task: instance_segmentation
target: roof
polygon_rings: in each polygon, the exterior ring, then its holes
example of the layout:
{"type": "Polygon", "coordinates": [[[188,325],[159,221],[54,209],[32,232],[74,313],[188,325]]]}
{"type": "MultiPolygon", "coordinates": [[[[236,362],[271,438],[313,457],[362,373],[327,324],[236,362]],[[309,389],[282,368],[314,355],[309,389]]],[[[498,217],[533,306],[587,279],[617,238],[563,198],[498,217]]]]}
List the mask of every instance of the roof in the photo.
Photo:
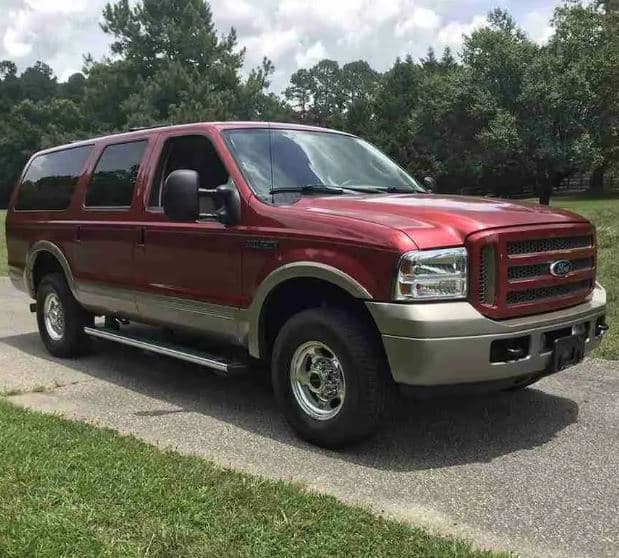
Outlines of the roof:
{"type": "Polygon", "coordinates": [[[198,122],[178,125],[158,126],[147,128],[134,129],[127,132],[120,132],[103,136],[85,139],[39,151],[34,155],[37,155],[89,145],[100,142],[108,142],[113,139],[116,142],[128,142],[147,137],[151,134],[172,129],[175,130],[185,130],[189,131],[198,129],[204,127],[221,131],[232,129],[258,129],[262,128],[316,131],[345,134],[350,135],[341,131],[320,127],[293,123],[258,121],[220,121],[216,122],[198,122]]]}

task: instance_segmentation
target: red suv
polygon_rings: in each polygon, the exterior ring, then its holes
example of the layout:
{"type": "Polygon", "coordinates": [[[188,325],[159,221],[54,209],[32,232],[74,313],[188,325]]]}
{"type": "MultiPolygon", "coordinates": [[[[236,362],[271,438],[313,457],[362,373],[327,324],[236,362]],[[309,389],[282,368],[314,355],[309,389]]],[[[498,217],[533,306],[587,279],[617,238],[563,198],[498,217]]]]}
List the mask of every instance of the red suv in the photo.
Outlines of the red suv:
{"type": "Polygon", "coordinates": [[[431,194],[381,152],[360,138],[341,132],[297,125],[229,122],[154,128],[80,142],[36,153],[28,163],[12,197],[6,224],[11,280],[34,299],[41,338],[53,356],[70,357],[85,351],[90,337],[103,338],[207,366],[224,374],[246,369],[255,359],[270,365],[275,395],[288,421],[301,436],[320,445],[335,446],[358,440],[375,430],[397,386],[413,392],[521,388],[577,362],[599,342],[605,330],[605,291],[596,281],[595,227],[574,213],[524,203],[431,194]]]}

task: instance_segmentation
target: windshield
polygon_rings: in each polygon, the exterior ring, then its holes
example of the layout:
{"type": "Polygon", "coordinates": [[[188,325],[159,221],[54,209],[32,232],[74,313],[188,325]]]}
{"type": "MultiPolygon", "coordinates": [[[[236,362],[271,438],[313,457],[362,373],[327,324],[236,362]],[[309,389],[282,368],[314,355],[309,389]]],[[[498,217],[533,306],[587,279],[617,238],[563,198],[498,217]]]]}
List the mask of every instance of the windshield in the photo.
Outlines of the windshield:
{"type": "Polygon", "coordinates": [[[407,192],[425,192],[423,188],[411,177],[379,150],[363,140],[355,137],[337,133],[276,129],[240,129],[226,131],[224,134],[239,166],[250,185],[260,198],[268,199],[273,190],[322,185],[342,188],[357,192],[377,192],[382,188],[407,192]]]}

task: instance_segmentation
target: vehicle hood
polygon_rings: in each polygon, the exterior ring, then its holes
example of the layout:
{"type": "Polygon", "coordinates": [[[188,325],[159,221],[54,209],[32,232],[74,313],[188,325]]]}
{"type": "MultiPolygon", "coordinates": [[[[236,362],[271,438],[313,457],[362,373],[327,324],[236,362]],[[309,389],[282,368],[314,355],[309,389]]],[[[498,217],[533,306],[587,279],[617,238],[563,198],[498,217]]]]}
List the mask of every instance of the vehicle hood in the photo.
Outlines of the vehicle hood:
{"type": "Polygon", "coordinates": [[[321,197],[305,196],[295,206],[307,211],[344,216],[383,225],[397,229],[408,235],[419,248],[461,245],[467,236],[472,233],[493,228],[517,226],[587,222],[584,218],[571,212],[526,202],[517,202],[486,198],[427,194],[370,194],[321,197]]]}

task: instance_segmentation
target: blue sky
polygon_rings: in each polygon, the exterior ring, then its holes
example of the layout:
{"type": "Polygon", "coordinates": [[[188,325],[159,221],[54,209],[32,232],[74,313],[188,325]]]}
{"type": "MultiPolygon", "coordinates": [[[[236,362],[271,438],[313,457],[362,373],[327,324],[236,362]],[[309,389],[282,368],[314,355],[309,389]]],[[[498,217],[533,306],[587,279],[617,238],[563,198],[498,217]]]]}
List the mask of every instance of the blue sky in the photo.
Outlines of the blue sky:
{"type": "MultiPolygon", "coordinates": [[[[501,1],[479,0],[210,0],[216,26],[223,32],[233,26],[237,29],[240,45],[247,47],[246,67],[252,67],[259,63],[263,56],[271,58],[276,68],[272,89],[279,90],[286,86],[290,74],[300,67],[307,67],[322,58],[333,58],[343,63],[358,59],[367,59],[377,70],[386,70],[398,55],[412,54],[416,58],[423,55],[430,45],[439,51],[448,46],[458,52],[464,34],[483,24],[487,12],[497,6],[507,9],[533,40],[544,42],[551,32],[549,22],[554,9],[561,2],[553,0],[507,0],[501,1]]],[[[105,0],[0,0],[0,59],[12,59],[21,69],[40,59],[50,64],[61,80],[82,68],[82,54],[91,53],[98,59],[108,53],[109,39],[98,27],[105,0]]]]}

